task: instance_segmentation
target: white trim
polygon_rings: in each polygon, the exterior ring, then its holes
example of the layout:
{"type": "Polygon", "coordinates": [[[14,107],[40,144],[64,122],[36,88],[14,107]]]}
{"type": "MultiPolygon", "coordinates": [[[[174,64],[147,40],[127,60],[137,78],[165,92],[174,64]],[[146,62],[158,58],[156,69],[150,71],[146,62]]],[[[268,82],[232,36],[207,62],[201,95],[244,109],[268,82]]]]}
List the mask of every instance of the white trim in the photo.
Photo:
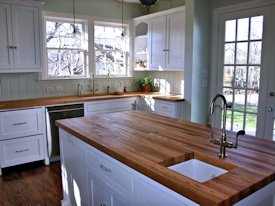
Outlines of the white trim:
{"type": "MultiPolygon", "coordinates": [[[[76,15],[76,22],[85,22],[85,30],[88,34],[89,41],[88,42],[88,54],[87,71],[87,75],[78,77],[49,77],[48,75],[47,66],[46,43],[45,39],[46,33],[45,29],[46,27],[45,23],[48,18],[53,19],[57,18],[64,21],[69,21],[73,19],[72,14],[58,12],[42,11],[42,21],[43,51],[43,66],[44,68],[42,72],[39,76],[39,80],[71,80],[90,79],[91,75],[96,73],[95,68],[95,63],[94,56],[95,58],[94,47],[94,28],[95,22],[100,22],[120,27],[121,23],[121,19],[115,19],[103,17],[90,16],[86,15],[76,15]]],[[[122,78],[133,78],[132,56],[131,52],[133,47],[132,34],[132,20],[125,20],[124,25],[127,29],[128,34],[130,40],[129,43],[129,51],[127,51],[129,57],[129,61],[127,61],[127,69],[126,76],[116,76],[106,77],[102,75],[96,75],[95,78],[105,79],[122,78]]]]}
{"type": "Polygon", "coordinates": [[[174,13],[185,11],[185,6],[179,6],[181,7],[177,7],[172,9],[165,10],[160,12],[158,12],[151,14],[146,15],[134,18],[133,17],[133,21],[136,21],[147,20],[154,17],[162,16],[174,13]]]}

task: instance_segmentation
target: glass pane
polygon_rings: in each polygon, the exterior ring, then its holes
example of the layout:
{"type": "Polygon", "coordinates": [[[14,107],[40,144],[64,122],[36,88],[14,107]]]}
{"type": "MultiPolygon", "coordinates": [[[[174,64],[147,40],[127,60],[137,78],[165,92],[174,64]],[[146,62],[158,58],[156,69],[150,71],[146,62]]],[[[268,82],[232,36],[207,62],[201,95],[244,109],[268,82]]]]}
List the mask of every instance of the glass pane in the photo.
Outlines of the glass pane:
{"type": "Polygon", "coordinates": [[[99,26],[95,25],[94,28],[94,34],[95,38],[100,38],[104,36],[104,27],[103,26],[99,26]]]}
{"type": "Polygon", "coordinates": [[[236,34],[236,20],[228,20],[230,21],[226,21],[225,26],[225,41],[227,42],[231,41],[235,41],[236,37],[235,38],[236,34]]]}
{"type": "Polygon", "coordinates": [[[244,124],[243,126],[244,118],[244,113],[240,112],[238,112],[234,111],[233,115],[234,115],[233,127],[233,131],[237,131],[245,129],[243,128],[244,124]]]}
{"type": "Polygon", "coordinates": [[[239,41],[248,40],[248,34],[249,22],[249,18],[245,18],[243,19],[239,19],[238,22],[237,40],[239,41]]]}
{"type": "Polygon", "coordinates": [[[251,21],[250,38],[251,40],[262,39],[263,31],[263,16],[256,16],[258,17],[253,17],[252,16],[251,21]]]}
{"type": "Polygon", "coordinates": [[[257,113],[258,109],[259,93],[259,91],[249,90],[247,90],[247,106],[246,110],[249,112],[257,113]]]}
{"type": "Polygon", "coordinates": [[[262,42],[260,41],[256,42],[250,42],[250,46],[249,61],[250,64],[261,64],[261,58],[262,46],[262,42]]]}
{"type": "Polygon", "coordinates": [[[224,63],[227,64],[234,64],[235,56],[235,44],[233,43],[227,43],[229,44],[225,44],[225,52],[224,63]]]}
{"type": "Polygon", "coordinates": [[[233,87],[234,81],[234,67],[225,66],[224,69],[224,81],[223,85],[227,87],[233,87]]]}
{"type": "Polygon", "coordinates": [[[48,65],[49,75],[52,76],[75,76],[84,75],[84,52],[82,51],[59,50],[58,50],[48,50],[48,65]]]}
{"type": "Polygon", "coordinates": [[[255,136],[256,134],[257,119],[257,115],[250,114],[246,114],[246,123],[245,130],[246,134],[255,136]]]}
{"type": "Polygon", "coordinates": [[[223,94],[225,97],[228,105],[228,102],[230,104],[231,103],[232,105],[233,99],[233,90],[228,88],[224,88],[223,90],[223,94]]]}
{"type": "Polygon", "coordinates": [[[235,87],[245,88],[246,86],[246,76],[247,70],[246,68],[248,67],[239,66],[237,68],[236,66],[235,75],[235,87]]]}
{"type": "Polygon", "coordinates": [[[83,25],[78,23],[77,23],[74,25],[73,23],[59,22],[51,21],[47,21],[46,24],[46,33],[47,35],[64,36],[71,36],[73,35],[74,27],[75,26],[77,35],[78,34],[83,34],[83,25]]]}
{"type": "Polygon", "coordinates": [[[226,130],[231,130],[231,125],[232,115],[232,111],[228,109],[227,111],[226,120],[226,130]]]}
{"type": "Polygon", "coordinates": [[[247,57],[248,47],[248,43],[246,42],[242,43],[237,43],[237,49],[236,64],[247,64],[247,57]]]}
{"type": "Polygon", "coordinates": [[[75,35],[75,37],[67,37],[51,36],[47,36],[46,43],[47,41],[47,48],[68,48],[81,49],[82,47],[82,37],[79,35],[75,35]]]}
{"type": "Polygon", "coordinates": [[[248,70],[248,78],[247,83],[248,88],[259,89],[260,81],[260,67],[256,66],[250,66],[248,70]]]}
{"type": "Polygon", "coordinates": [[[245,103],[245,90],[237,89],[236,89],[234,93],[235,98],[234,101],[234,110],[243,111],[244,111],[245,103]]]}

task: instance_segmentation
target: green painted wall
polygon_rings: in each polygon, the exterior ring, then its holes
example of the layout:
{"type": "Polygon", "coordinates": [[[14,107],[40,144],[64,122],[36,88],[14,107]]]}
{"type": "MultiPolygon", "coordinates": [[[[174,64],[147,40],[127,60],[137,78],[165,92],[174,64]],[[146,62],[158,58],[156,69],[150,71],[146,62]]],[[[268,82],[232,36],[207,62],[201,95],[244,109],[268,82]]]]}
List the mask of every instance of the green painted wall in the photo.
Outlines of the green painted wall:
{"type": "MultiPolygon", "coordinates": [[[[120,19],[121,17],[121,2],[114,0],[75,0],[76,4],[76,13],[81,14],[102,17],[104,17],[120,19]]],[[[73,1],[71,0],[45,0],[44,10],[49,11],[68,13],[72,13],[73,9],[73,1]]],[[[124,13],[125,19],[131,19],[134,17],[141,16],[144,12],[144,8],[142,8],[142,6],[138,4],[134,4],[124,3],[124,13]]]]}

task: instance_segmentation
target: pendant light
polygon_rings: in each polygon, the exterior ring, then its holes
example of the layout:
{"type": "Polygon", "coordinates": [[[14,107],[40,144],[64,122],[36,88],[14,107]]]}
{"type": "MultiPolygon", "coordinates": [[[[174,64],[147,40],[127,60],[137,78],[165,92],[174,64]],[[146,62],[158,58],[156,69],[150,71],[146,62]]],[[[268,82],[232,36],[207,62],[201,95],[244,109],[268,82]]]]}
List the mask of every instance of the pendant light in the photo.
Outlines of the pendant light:
{"type": "Polygon", "coordinates": [[[122,2],[122,11],[121,15],[122,13],[121,18],[121,28],[122,32],[121,33],[121,37],[125,37],[126,35],[124,27],[124,0],[120,1],[122,2]]]}
{"type": "Polygon", "coordinates": [[[146,6],[147,10],[148,15],[149,14],[150,8],[150,7],[156,3],[158,1],[156,0],[140,0],[141,4],[145,6],[146,6]]]}

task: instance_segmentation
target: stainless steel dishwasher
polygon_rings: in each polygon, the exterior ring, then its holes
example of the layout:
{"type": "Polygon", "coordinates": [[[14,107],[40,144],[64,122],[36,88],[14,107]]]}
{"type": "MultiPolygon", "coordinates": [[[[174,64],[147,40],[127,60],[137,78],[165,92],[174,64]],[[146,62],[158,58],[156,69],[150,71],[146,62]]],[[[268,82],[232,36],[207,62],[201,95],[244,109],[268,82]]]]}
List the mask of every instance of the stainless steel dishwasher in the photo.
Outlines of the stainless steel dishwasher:
{"type": "Polygon", "coordinates": [[[58,128],[55,124],[55,120],[71,118],[78,117],[83,117],[84,115],[84,107],[83,103],[81,104],[74,104],[58,106],[51,106],[46,108],[47,133],[48,151],[50,162],[56,161],[60,160],[59,143],[59,137],[58,128]]]}

